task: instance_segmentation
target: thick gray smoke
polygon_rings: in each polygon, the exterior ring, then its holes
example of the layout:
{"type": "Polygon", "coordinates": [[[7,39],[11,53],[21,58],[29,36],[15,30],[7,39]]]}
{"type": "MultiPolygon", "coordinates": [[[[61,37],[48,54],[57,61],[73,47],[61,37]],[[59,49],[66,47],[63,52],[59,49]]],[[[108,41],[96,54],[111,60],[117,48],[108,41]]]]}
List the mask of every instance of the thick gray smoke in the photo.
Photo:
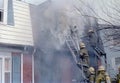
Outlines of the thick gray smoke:
{"type": "Polygon", "coordinates": [[[83,78],[81,78],[81,72],[74,62],[73,58],[65,44],[65,37],[69,32],[70,26],[75,27],[73,26],[77,26],[79,35],[82,37],[84,32],[85,28],[88,28],[90,23],[87,21],[90,19],[87,19],[79,15],[76,11],[74,7],[74,3],[75,4],[72,0],[54,0],[52,1],[50,0],[46,2],[37,6],[32,9],[31,10],[32,18],[33,32],[34,42],[36,50],[35,57],[35,83],[74,83],[71,81],[78,81],[83,78]]]}
{"type": "Polygon", "coordinates": [[[38,32],[35,33],[39,33],[40,40],[40,42],[38,38],[35,38],[38,40],[34,42],[36,43],[40,43],[39,44],[41,48],[46,50],[47,49],[60,49],[63,44],[64,46],[65,41],[65,37],[69,31],[70,26],[77,26],[77,24],[79,28],[79,24],[83,25],[82,21],[80,24],[80,22],[80,18],[78,16],[74,15],[74,12],[72,7],[73,7],[70,1],[66,0],[54,0],[49,2],[47,2],[41,5],[40,4],[37,10],[39,10],[37,16],[40,16],[36,19],[38,19],[36,26],[40,26],[36,28],[38,32]],[[43,46],[40,45],[45,45],[43,46]]]}

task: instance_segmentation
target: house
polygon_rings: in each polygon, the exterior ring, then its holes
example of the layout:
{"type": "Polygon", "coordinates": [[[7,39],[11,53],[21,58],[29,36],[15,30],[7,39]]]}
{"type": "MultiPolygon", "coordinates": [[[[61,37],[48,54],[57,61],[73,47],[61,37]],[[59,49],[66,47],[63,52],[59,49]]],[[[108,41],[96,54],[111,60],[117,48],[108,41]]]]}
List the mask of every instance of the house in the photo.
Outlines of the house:
{"type": "Polygon", "coordinates": [[[99,30],[103,43],[104,41],[103,46],[104,44],[104,49],[107,55],[106,54],[107,60],[107,72],[110,74],[111,78],[115,78],[116,74],[118,73],[118,69],[120,65],[120,61],[119,50],[119,37],[116,36],[118,35],[113,35],[115,33],[119,32],[119,25],[113,25],[115,26],[113,30],[113,26],[108,24],[101,24],[100,27],[100,32],[99,30]],[[106,35],[103,33],[108,32],[106,35]],[[109,34],[113,36],[108,36],[108,34],[109,34]],[[118,31],[116,32],[114,32],[114,30],[118,31]],[[115,29],[116,27],[118,29],[115,29]],[[110,39],[109,40],[109,41],[106,40],[110,39]],[[115,40],[114,38],[115,36],[115,40]]]}
{"type": "MultiPolygon", "coordinates": [[[[20,0],[1,0],[0,3],[0,79],[1,83],[71,83],[79,81],[83,79],[82,73],[83,73],[77,66],[67,46],[66,47],[64,36],[68,30],[69,27],[68,24],[73,25],[71,26],[75,25],[80,28],[79,33],[83,36],[84,32],[89,31],[90,28],[89,23],[86,26],[87,20],[84,24],[85,19],[78,18],[76,17],[70,22],[71,19],[68,18],[67,14],[65,14],[66,9],[62,8],[55,8],[51,0],[49,0],[44,3],[37,6],[30,4],[27,3],[20,0]]],[[[101,63],[101,58],[100,60],[99,55],[95,54],[94,49],[90,46],[95,44],[97,40],[94,42],[91,40],[89,40],[90,44],[85,38],[81,37],[79,41],[84,41],[87,47],[89,53],[92,58],[91,61],[95,60],[101,63]],[[93,57],[97,55],[96,59],[93,57]]],[[[97,39],[99,35],[94,35],[98,33],[93,34],[93,36],[89,35],[86,36],[90,36],[94,39],[97,39]]],[[[91,66],[98,67],[98,63],[94,62],[91,62],[91,66]]],[[[94,26],[92,29],[96,28],[98,26],[94,26]]],[[[95,46],[99,48],[101,46],[95,46]]]]}
{"type": "Polygon", "coordinates": [[[34,83],[33,76],[33,72],[34,68],[32,64],[33,64],[33,50],[34,52],[33,45],[34,45],[33,42],[32,27],[31,23],[30,10],[30,5],[27,3],[23,2],[19,0],[0,0],[0,83],[34,83]]]}

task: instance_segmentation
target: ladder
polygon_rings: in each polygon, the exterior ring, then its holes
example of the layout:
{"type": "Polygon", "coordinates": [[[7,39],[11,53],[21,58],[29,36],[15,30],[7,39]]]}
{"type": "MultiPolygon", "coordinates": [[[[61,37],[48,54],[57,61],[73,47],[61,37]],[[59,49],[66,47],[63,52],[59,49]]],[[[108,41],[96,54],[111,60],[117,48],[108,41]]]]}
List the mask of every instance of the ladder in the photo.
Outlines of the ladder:
{"type": "MultiPolygon", "coordinates": [[[[70,51],[72,55],[75,62],[81,71],[83,80],[84,80],[88,79],[85,77],[84,68],[88,66],[87,65],[83,63],[82,62],[82,58],[81,60],[79,56],[80,54],[79,41],[80,40],[76,37],[72,37],[71,35],[67,35],[66,37],[65,35],[65,40],[66,44],[70,51]]],[[[86,83],[88,82],[83,82],[86,83]]],[[[81,79],[81,81],[82,81],[82,80],[81,79]]]]}
{"type": "Polygon", "coordinates": [[[75,42],[71,36],[69,35],[65,37],[67,39],[65,40],[68,47],[70,51],[71,52],[74,59],[77,64],[78,61],[77,59],[78,55],[79,52],[77,51],[79,51],[75,42]]]}

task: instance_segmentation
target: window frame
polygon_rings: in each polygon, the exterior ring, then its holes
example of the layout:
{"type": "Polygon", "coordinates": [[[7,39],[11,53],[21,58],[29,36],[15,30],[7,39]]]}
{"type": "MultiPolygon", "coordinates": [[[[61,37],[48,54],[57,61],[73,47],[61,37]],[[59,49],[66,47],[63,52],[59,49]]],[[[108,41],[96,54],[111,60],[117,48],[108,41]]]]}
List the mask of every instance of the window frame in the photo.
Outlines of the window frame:
{"type": "MultiPolygon", "coordinates": [[[[12,78],[11,80],[12,74],[12,63],[11,65],[12,61],[12,57],[10,56],[6,56],[0,55],[0,58],[2,58],[2,83],[6,82],[5,81],[5,71],[6,73],[5,68],[5,60],[6,58],[10,58],[10,72],[9,70],[10,74],[10,83],[11,83],[12,78]]],[[[8,71],[7,70],[7,72],[8,72],[8,71]]]]}
{"type": "Polygon", "coordinates": [[[1,9],[0,7],[0,12],[2,12],[2,20],[1,18],[2,22],[1,20],[0,23],[4,23],[4,8],[5,8],[4,5],[5,7],[4,2],[6,0],[3,0],[3,7],[1,9]]]}
{"type": "MultiPolygon", "coordinates": [[[[13,78],[13,73],[15,73],[15,72],[13,72],[13,70],[14,69],[13,66],[15,66],[15,64],[13,64],[13,62],[15,59],[13,60],[13,58],[14,56],[17,56],[17,58],[19,58],[20,59],[19,61],[20,61],[20,65],[19,66],[20,66],[20,72],[19,73],[20,74],[20,83],[22,83],[21,76],[22,74],[21,74],[22,72],[21,72],[21,67],[23,67],[21,66],[21,54],[20,55],[16,55],[16,54],[14,55],[14,54],[12,54],[12,74],[11,75],[12,75],[12,78],[11,78],[12,80],[11,81],[12,83],[15,83],[15,81],[13,82],[14,78],[13,78]],[[18,57],[19,56],[19,57],[18,57]]],[[[16,62],[15,62],[16,63],[16,62]]],[[[14,75],[15,75],[15,74],[14,75]]]]}
{"type": "Polygon", "coordinates": [[[4,8],[2,9],[0,8],[1,15],[1,19],[0,23],[3,23],[4,21],[4,8]]]}

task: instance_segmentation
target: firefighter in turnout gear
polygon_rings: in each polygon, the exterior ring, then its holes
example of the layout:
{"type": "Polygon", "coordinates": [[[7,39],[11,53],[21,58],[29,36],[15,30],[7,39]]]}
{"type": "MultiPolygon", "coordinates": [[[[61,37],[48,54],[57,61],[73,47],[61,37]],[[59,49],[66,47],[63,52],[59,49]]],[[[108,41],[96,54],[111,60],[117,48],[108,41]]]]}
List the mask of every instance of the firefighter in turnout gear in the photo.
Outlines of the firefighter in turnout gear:
{"type": "Polygon", "coordinates": [[[112,83],[110,81],[110,77],[108,75],[107,73],[106,75],[105,68],[104,66],[99,66],[98,70],[98,74],[96,78],[96,83],[112,83]]]}
{"type": "Polygon", "coordinates": [[[116,79],[117,82],[115,83],[120,83],[120,66],[118,69],[119,73],[117,75],[117,81],[116,79]]]}
{"type": "Polygon", "coordinates": [[[111,83],[111,80],[107,72],[105,74],[106,79],[106,83],[111,83]]]}
{"type": "Polygon", "coordinates": [[[85,44],[82,42],[81,42],[79,46],[80,48],[80,58],[82,58],[83,63],[87,64],[88,66],[89,64],[89,56],[87,51],[86,48],[85,44]]]}
{"type": "Polygon", "coordinates": [[[88,72],[89,70],[89,76],[88,79],[89,77],[89,82],[91,83],[95,83],[95,71],[93,67],[89,67],[88,72]]]}

